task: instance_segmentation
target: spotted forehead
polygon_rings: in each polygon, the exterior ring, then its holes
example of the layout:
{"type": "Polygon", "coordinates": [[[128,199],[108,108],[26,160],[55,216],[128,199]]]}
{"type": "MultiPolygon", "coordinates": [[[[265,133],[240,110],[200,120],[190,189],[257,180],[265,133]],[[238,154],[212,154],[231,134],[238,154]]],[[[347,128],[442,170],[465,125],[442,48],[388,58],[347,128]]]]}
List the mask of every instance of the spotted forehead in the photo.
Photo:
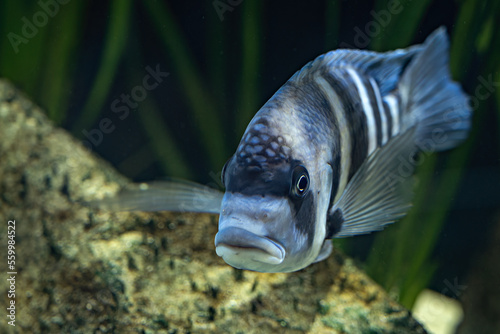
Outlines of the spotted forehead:
{"type": "Polygon", "coordinates": [[[261,165],[265,163],[275,163],[290,159],[291,150],[282,136],[278,134],[277,130],[271,126],[266,118],[255,118],[252,122],[245,133],[236,152],[237,162],[241,164],[254,165],[261,165]]]}

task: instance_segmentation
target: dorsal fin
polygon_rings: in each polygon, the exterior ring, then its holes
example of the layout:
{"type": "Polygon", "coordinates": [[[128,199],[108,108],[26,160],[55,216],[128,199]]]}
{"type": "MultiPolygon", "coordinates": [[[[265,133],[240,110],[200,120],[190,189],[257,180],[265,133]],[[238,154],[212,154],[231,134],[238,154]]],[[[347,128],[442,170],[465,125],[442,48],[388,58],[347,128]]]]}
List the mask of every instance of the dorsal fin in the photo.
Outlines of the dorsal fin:
{"type": "Polygon", "coordinates": [[[304,66],[301,70],[295,73],[289,81],[298,81],[306,79],[313,73],[320,71],[329,71],[337,67],[348,65],[360,70],[373,77],[379,86],[382,95],[386,95],[395,88],[403,71],[412,58],[423,49],[419,44],[411,47],[383,53],[368,51],[341,49],[329,52],[318,57],[304,66]]]}

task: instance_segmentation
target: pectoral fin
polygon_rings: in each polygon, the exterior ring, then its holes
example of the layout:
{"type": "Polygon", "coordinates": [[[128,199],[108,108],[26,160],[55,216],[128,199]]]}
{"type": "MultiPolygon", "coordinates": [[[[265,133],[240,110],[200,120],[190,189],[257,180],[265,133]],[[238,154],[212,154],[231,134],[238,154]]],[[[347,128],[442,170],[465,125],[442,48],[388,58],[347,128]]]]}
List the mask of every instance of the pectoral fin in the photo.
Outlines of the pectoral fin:
{"type": "Polygon", "coordinates": [[[364,234],[383,229],[385,225],[392,223],[405,215],[411,206],[414,164],[412,158],[416,151],[416,146],[414,140],[415,128],[410,128],[403,133],[391,139],[387,144],[373,152],[363,164],[350,181],[340,199],[329,212],[328,223],[328,229],[332,235],[327,234],[327,238],[336,237],[345,237],[360,234],[364,234]]]}
{"type": "Polygon", "coordinates": [[[165,182],[141,183],[123,191],[112,197],[105,198],[101,200],[91,201],[90,205],[101,209],[113,211],[165,211],[219,213],[220,211],[223,193],[217,190],[193,182],[185,181],[168,181],[165,182]]]}

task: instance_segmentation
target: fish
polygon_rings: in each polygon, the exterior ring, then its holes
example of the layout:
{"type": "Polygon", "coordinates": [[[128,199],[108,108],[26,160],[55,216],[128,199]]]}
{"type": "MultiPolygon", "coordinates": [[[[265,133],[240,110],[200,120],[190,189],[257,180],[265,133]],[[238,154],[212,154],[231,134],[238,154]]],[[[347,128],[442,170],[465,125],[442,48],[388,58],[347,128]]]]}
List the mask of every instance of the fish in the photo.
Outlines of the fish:
{"type": "Polygon", "coordinates": [[[380,230],[405,216],[411,206],[414,170],[420,153],[452,149],[466,139],[470,128],[472,113],[467,95],[457,82],[452,81],[449,69],[449,43],[445,28],[441,27],[430,34],[422,44],[383,53],[361,50],[339,49],[321,55],[296,72],[258,111],[248,125],[236,150],[221,170],[224,192],[188,181],[174,181],[143,184],[138,188],[101,201],[100,207],[115,210],[170,211],[205,212],[219,214],[218,232],[214,240],[217,254],[228,264],[239,269],[270,273],[298,271],[312,264],[326,259],[332,252],[332,239],[365,234],[380,230]]]}

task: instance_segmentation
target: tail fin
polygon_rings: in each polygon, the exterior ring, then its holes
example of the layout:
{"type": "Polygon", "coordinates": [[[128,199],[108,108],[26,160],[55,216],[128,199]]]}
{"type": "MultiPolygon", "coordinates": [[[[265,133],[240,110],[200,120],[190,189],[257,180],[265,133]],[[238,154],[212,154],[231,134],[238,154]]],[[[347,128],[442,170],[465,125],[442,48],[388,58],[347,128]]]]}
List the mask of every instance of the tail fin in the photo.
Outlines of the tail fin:
{"type": "Polygon", "coordinates": [[[406,126],[417,124],[417,131],[416,135],[417,145],[422,149],[428,151],[436,151],[448,149],[457,145],[466,138],[470,127],[471,110],[468,97],[457,83],[452,81],[450,75],[448,67],[449,59],[449,43],[445,29],[441,27],[431,34],[426,40],[420,53],[413,59],[404,73],[398,85],[406,126]]]}

